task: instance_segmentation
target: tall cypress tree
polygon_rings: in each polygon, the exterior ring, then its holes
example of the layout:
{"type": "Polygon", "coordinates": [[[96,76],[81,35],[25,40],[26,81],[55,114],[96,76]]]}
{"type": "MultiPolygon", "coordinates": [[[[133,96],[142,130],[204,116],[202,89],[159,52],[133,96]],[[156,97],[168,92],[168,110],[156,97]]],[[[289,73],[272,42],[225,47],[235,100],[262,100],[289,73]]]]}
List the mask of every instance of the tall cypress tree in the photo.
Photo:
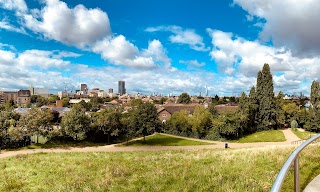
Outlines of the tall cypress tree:
{"type": "Polygon", "coordinates": [[[257,99],[259,106],[258,112],[256,118],[257,116],[257,129],[258,131],[267,130],[274,128],[275,128],[276,122],[276,114],[274,98],[274,90],[271,72],[270,73],[270,68],[268,64],[264,64],[262,71],[258,71],[257,84],[257,99]]]}
{"type": "Polygon", "coordinates": [[[314,108],[318,108],[317,107],[320,95],[320,83],[316,81],[313,81],[311,86],[310,101],[314,108]]]}
{"type": "Polygon", "coordinates": [[[248,121],[249,132],[252,133],[256,131],[256,116],[258,113],[258,109],[259,107],[257,97],[256,91],[254,86],[253,86],[250,91],[249,96],[249,123],[248,121]]]}
{"type": "Polygon", "coordinates": [[[240,128],[241,126],[244,133],[248,133],[249,131],[248,132],[249,125],[248,127],[249,117],[249,99],[245,93],[243,91],[242,94],[240,98],[239,99],[239,107],[240,121],[240,128]]]}

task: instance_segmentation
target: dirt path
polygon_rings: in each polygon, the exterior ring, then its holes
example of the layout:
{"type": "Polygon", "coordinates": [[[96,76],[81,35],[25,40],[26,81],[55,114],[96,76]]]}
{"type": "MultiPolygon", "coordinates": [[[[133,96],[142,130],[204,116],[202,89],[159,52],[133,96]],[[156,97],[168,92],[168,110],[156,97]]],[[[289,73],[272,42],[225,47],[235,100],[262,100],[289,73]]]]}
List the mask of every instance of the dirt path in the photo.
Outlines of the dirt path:
{"type": "Polygon", "coordinates": [[[288,129],[283,129],[282,132],[284,133],[286,140],[285,142],[288,143],[292,144],[290,143],[293,141],[295,141],[302,140],[296,136],[292,131],[291,128],[286,128],[288,129]]]}
{"type": "MultiPolygon", "coordinates": [[[[72,147],[65,149],[60,148],[46,149],[35,149],[15,151],[5,151],[0,154],[0,158],[10,157],[12,156],[28,154],[39,153],[43,152],[44,153],[48,153],[53,152],[57,153],[64,152],[119,152],[142,151],[149,151],[172,150],[184,150],[207,149],[216,149],[221,148],[219,149],[225,148],[225,142],[220,142],[207,140],[203,140],[192,138],[188,138],[179,136],[169,135],[175,137],[180,138],[198,141],[204,141],[213,144],[209,145],[187,146],[139,146],[117,147],[114,145],[110,145],[94,147],[86,147],[82,148],[72,147]]],[[[255,147],[276,146],[291,145],[291,141],[299,140],[299,138],[295,136],[290,129],[282,130],[287,140],[288,141],[282,142],[268,142],[246,143],[228,143],[228,148],[242,148],[255,147]]],[[[163,135],[168,135],[167,133],[163,135]]]]}

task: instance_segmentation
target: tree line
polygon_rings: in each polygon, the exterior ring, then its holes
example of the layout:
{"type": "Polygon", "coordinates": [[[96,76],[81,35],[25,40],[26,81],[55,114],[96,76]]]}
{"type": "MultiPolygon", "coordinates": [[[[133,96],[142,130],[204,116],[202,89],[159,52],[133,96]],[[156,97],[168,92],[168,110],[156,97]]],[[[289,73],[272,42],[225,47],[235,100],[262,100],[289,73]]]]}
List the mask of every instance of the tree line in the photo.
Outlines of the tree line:
{"type": "Polygon", "coordinates": [[[55,120],[55,113],[49,109],[32,107],[26,114],[22,115],[15,113],[11,110],[1,109],[0,114],[0,146],[3,148],[15,148],[30,145],[31,141],[31,136],[36,136],[37,139],[40,136],[46,137],[49,140],[57,140],[64,141],[73,140],[78,141],[86,139],[95,142],[105,142],[110,143],[118,141],[123,141],[138,136],[146,136],[160,130],[162,127],[157,115],[157,109],[152,103],[140,103],[133,106],[131,110],[126,111],[122,108],[114,109],[104,109],[98,112],[88,112],[82,103],[72,105],[71,110],[63,115],[61,119],[61,123],[57,125],[57,120],[55,120]]]}
{"type": "MultiPolygon", "coordinates": [[[[104,142],[111,143],[119,141],[124,141],[139,136],[146,136],[155,132],[165,132],[178,135],[215,140],[220,139],[236,139],[254,132],[281,128],[286,127],[301,127],[307,130],[320,132],[320,82],[314,81],[311,86],[310,105],[309,109],[305,109],[305,105],[308,100],[304,99],[294,102],[289,100],[284,100],[282,92],[279,92],[275,97],[272,77],[269,65],[265,64],[260,72],[258,72],[256,86],[252,87],[248,95],[243,92],[241,96],[237,100],[239,105],[237,111],[226,111],[218,113],[215,107],[219,100],[218,96],[211,98],[217,102],[212,102],[207,109],[197,106],[191,116],[188,111],[183,110],[172,114],[171,119],[163,124],[159,121],[156,106],[151,103],[143,103],[141,99],[136,99],[131,102],[131,109],[126,110],[122,107],[116,108],[99,110],[97,106],[100,101],[93,101],[89,103],[82,102],[73,105],[70,112],[65,113],[61,118],[57,112],[47,109],[43,109],[35,107],[30,109],[26,114],[22,115],[13,112],[12,105],[8,103],[0,106],[0,147],[5,148],[20,147],[26,145],[30,145],[30,136],[41,136],[45,137],[49,140],[72,140],[79,141],[85,139],[96,142],[104,142]]],[[[190,103],[190,97],[186,94],[182,94],[178,100],[181,103],[190,103]]],[[[51,98],[53,103],[54,98],[51,98]]]]}

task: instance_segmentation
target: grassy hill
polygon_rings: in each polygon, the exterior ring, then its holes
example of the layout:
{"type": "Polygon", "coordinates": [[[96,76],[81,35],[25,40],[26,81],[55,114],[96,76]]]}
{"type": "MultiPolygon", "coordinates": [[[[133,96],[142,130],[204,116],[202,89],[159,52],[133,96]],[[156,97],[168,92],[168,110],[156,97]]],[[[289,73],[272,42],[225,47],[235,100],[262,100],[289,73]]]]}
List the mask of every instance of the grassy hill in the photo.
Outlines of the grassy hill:
{"type": "Polygon", "coordinates": [[[281,142],[286,141],[285,137],[282,131],[280,130],[268,130],[266,131],[262,131],[251,134],[243,137],[238,140],[235,140],[235,142],[243,143],[260,142],[281,142]]]}
{"type": "Polygon", "coordinates": [[[145,140],[145,142],[143,139],[130,142],[127,144],[117,145],[120,146],[185,146],[204,145],[210,145],[214,143],[209,143],[202,141],[187,140],[187,139],[178,138],[170,136],[158,134],[153,134],[155,135],[147,136],[145,140]]]}
{"type": "MultiPolygon", "coordinates": [[[[105,153],[44,153],[29,155],[21,155],[9,158],[1,159],[0,164],[0,191],[123,191],[244,191],[269,191],[277,174],[284,162],[292,151],[294,147],[274,147],[239,149],[220,149],[164,151],[156,152],[127,152],[105,153]]],[[[320,174],[319,164],[320,154],[319,146],[311,146],[301,156],[301,187],[304,188],[316,175],[320,174]]],[[[292,191],[293,177],[293,170],[291,170],[284,186],[284,191],[292,191]]]]}

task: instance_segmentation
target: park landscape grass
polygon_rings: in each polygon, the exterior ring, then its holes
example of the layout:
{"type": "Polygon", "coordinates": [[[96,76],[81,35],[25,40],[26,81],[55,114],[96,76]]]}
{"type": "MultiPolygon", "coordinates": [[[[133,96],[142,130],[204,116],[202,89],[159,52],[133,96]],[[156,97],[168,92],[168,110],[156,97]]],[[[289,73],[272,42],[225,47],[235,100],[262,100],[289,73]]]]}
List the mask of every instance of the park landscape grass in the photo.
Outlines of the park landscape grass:
{"type": "Polygon", "coordinates": [[[298,137],[303,140],[306,140],[310,138],[316,134],[318,133],[306,131],[300,131],[297,129],[291,129],[294,134],[298,137]]]}
{"type": "Polygon", "coordinates": [[[211,145],[214,143],[207,143],[209,142],[191,140],[179,138],[174,137],[160,134],[156,134],[148,136],[144,139],[136,140],[125,144],[117,145],[120,146],[164,146],[183,146],[202,145],[211,145]]]}
{"type": "MultiPolygon", "coordinates": [[[[269,191],[280,169],[294,148],[290,146],[236,149],[167,150],[169,151],[148,152],[82,153],[43,153],[28,155],[20,155],[0,160],[0,167],[2,173],[0,177],[0,191],[149,191],[269,191]]],[[[312,145],[302,152],[300,162],[301,186],[302,190],[316,175],[320,174],[320,167],[319,160],[320,156],[319,145],[312,145]]],[[[292,191],[293,181],[293,170],[290,170],[282,191],[292,191]]]]}
{"type": "Polygon", "coordinates": [[[237,140],[234,140],[234,142],[244,143],[261,142],[281,142],[286,141],[285,137],[282,131],[280,130],[270,130],[266,131],[262,131],[251,134],[243,137],[237,140]]]}

